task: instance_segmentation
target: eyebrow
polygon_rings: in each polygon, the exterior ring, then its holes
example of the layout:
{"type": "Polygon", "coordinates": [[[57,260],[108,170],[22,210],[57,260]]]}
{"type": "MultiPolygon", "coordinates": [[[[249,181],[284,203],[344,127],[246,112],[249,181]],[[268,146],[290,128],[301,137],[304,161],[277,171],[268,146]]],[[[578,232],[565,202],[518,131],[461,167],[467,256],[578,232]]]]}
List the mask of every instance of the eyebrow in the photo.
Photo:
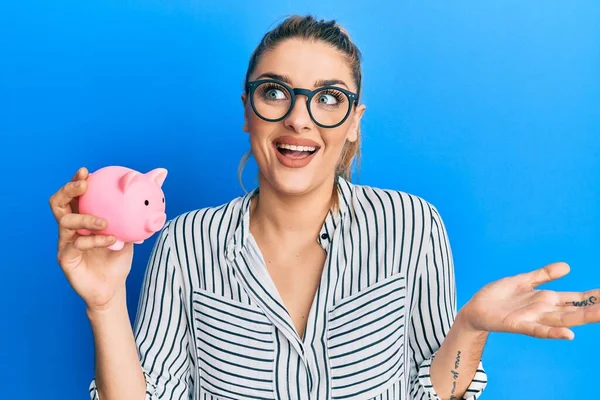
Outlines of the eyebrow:
{"type": "MultiPolygon", "coordinates": [[[[335,85],[342,85],[349,89],[349,87],[343,80],[335,79],[321,79],[314,82],[314,87],[330,86],[335,85]]],[[[267,72],[262,74],[257,77],[257,79],[268,78],[278,80],[291,85],[291,79],[286,75],[282,75],[274,73],[267,72]]]]}

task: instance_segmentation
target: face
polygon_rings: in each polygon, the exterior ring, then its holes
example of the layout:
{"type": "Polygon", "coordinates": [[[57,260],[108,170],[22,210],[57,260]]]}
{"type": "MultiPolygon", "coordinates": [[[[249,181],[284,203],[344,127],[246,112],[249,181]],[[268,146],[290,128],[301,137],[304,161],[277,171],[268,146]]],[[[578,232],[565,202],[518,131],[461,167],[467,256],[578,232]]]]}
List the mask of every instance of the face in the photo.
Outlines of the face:
{"type": "MultiPolygon", "coordinates": [[[[305,95],[297,95],[295,105],[289,114],[283,120],[276,122],[265,121],[254,112],[250,102],[244,93],[242,100],[245,111],[244,131],[249,132],[253,154],[259,167],[261,185],[271,185],[276,191],[286,194],[304,194],[310,192],[331,181],[346,141],[353,142],[357,140],[360,120],[365,109],[365,105],[353,106],[348,117],[343,124],[333,128],[322,128],[311,119],[307,106],[305,95]]],[[[320,42],[315,43],[296,39],[281,42],[274,50],[264,53],[249,81],[265,78],[264,74],[275,74],[289,78],[288,85],[293,88],[316,89],[319,81],[328,80],[340,80],[334,86],[356,93],[358,89],[354,83],[351,70],[342,54],[328,44],[320,42]]],[[[312,99],[311,108],[314,115],[319,113],[314,102],[324,102],[323,106],[330,107],[329,102],[338,104],[339,100],[328,94],[312,99]]],[[[283,92],[276,89],[264,94],[277,100],[283,96],[283,92]]],[[[348,99],[344,96],[339,107],[347,107],[348,99]]]]}

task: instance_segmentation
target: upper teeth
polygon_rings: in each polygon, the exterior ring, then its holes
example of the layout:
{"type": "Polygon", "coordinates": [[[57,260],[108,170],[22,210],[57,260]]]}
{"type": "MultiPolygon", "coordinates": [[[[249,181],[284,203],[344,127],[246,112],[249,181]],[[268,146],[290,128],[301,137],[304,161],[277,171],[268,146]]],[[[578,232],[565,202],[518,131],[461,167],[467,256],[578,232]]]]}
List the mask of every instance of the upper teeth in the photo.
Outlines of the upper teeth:
{"type": "Polygon", "coordinates": [[[294,151],[315,151],[317,147],[305,146],[299,146],[287,144],[277,143],[277,147],[287,149],[294,151]]]}

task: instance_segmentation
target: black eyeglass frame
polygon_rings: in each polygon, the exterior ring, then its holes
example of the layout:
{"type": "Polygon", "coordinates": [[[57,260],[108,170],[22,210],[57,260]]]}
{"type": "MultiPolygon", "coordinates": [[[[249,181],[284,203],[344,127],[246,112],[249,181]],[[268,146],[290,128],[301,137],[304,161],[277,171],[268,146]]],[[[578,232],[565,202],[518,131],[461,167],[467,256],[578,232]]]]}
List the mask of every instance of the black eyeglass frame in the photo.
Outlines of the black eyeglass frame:
{"type": "Polygon", "coordinates": [[[349,116],[353,106],[358,105],[358,94],[337,86],[325,86],[312,90],[301,88],[293,88],[286,84],[280,81],[272,79],[260,79],[262,80],[250,81],[247,85],[247,89],[249,92],[250,102],[253,110],[258,117],[266,121],[273,122],[278,122],[286,118],[291,112],[295,105],[297,95],[303,95],[307,97],[307,109],[312,120],[317,125],[324,128],[334,128],[343,124],[349,116]],[[313,116],[310,105],[312,99],[317,93],[329,89],[338,91],[344,94],[347,98],[350,105],[344,118],[336,124],[332,125],[325,125],[318,122],[313,116]],[[282,117],[275,119],[266,118],[259,113],[254,103],[254,93],[256,88],[263,83],[273,83],[282,86],[287,89],[291,96],[291,101],[289,109],[282,117]]]}

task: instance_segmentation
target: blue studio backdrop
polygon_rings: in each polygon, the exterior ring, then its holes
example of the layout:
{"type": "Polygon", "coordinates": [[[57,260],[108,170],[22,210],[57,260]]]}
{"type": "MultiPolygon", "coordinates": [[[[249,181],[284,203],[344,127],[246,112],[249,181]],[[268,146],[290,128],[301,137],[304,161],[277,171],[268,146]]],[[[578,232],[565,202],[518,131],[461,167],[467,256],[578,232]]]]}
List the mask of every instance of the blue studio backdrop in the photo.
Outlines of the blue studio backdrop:
{"type": "MultiPolygon", "coordinates": [[[[571,274],[542,288],[577,292],[600,287],[599,253],[600,243],[600,2],[590,1],[417,2],[397,1],[169,1],[147,0],[113,1],[31,1],[4,2],[0,10],[0,144],[2,176],[2,278],[0,282],[0,399],[85,399],[94,371],[93,339],[82,302],[70,288],[56,261],[57,229],[47,199],[83,165],[92,170],[105,165],[125,165],[144,171],[160,166],[170,170],[164,186],[169,218],[191,209],[220,204],[244,193],[235,178],[239,159],[250,145],[242,127],[243,117],[240,96],[249,56],[264,33],[289,13],[308,13],[342,22],[363,52],[364,82],[363,159],[358,182],[417,194],[437,206],[447,226],[455,262],[459,307],[486,283],[561,260],[571,264],[571,274]]],[[[571,342],[492,333],[482,358],[490,379],[483,399],[575,399],[599,397],[598,369],[600,325],[573,328],[577,338],[571,342]]],[[[145,267],[156,236],[136,248],[133,270],[127,281],[130,316],[134,316],[145,267]]],[[[246,187],[255,186],[256,166],[252,161],[243,176],[246,187]]]]}

